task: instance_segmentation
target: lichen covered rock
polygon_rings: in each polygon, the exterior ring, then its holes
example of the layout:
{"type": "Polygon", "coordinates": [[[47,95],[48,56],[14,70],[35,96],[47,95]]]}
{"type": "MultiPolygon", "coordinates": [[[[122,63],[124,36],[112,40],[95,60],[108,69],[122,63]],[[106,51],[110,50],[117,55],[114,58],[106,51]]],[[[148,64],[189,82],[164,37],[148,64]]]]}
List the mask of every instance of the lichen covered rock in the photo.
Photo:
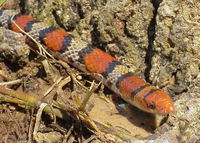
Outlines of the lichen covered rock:
{"type": "Polygon", "coordinates": [[[25,44],[25,38],[22,34],[13,32],[13,31],[8,30],[4,28],[0,27],[0,56],[4,57],[5,59],[6,60],[12,63],[18,64],[19,66],[23,66],[25,64],[29,61],[29,55],[30,51],[29,47],[25,44]]]}
{"type": "Polygon", "coordinates": [[[158,128],[156,132],[151,138],[157,139],[161,137],[165,138],[165,134],[170,134],[173,136],[175,135],[177,139],[181,142],[198,142],[200,139],[200,135],[198,131],[200,128],[200,124],[199,120],[200,116],[199,112],[200,110],[200,92],[199,79],[200,49],[199,51],[200,41],[199,37],[200,33],[200,25],[199,21],[200,5],[196,1],[192,1],[164,0],[159,4],[156,20],[155,38],[153,48],[155,52],[152,58],[152,66],[150,74],[150,78],[153,82],[161,87],[165,86],[173,97],[176,111],[170,115],[168,121],[162,126],[158,128]],[[164,126],[168,126],[168,130],[164,133],[158,133],[164,126]]]}
{"type": "Polygon", "coordinates": [[[200,57],[199,50],[200,41],[199,37],[200,33],[200,27],[199,18],[198,14],[200,13],[199,4],[192,1],[164,0],[159,6],[157,15],[156,20],[156,36],[154,41],[154,45],[155,55],[152,59],[151,80],[154,80],[154,84],[156,81],[159,86],[168,85],[171,91],[176,94],[185,92],[188,88],[191,83],[197,76],[199,72],[200,57]],[[156,79],[153,77],[157,77],[156,79]]]}

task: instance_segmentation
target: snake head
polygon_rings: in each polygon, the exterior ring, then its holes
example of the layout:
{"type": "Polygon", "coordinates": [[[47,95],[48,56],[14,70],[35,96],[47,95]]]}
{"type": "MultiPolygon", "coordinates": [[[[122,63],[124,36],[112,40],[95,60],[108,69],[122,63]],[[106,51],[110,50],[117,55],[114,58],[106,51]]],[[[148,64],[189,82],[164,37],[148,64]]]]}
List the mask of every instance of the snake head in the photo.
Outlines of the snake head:
{"type": "Polygon", "coordinates": [[[159,90],[155,90],[154,92],[147,94],[146,95],[142,97],[143,107],[140,107],[144,110],[151,113],[155,114],[166,115],[174,111],[174,105],[170,97],[164,92],[159,90]]]}

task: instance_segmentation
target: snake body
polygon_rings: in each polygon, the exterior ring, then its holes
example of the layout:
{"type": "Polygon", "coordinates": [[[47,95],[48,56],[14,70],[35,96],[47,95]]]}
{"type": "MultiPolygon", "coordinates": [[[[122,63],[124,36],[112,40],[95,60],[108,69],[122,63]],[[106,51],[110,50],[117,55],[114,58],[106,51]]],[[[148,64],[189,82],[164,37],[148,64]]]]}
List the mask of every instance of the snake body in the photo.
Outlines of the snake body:
{"type": "Polygon", "coordinates": [[[96,73],[102,75],[104,84],[122,98],[126,101],[140,109],[144,111],[156,114],[166,115],[174,111],[174,106],[172,101],[170,97],[164,92],[154,86],[151,85],[139,77],[130,72],[128,68],[122,64],[116,59],[100,49],[91,45],[84,41],[74,37],[73,35],[66,31],[49,26],[45,23],[36,21],[35,19],[27,15],[23,15],[18,13],[14,10],[1,7],[0,10],[0,25],[5,27],[16,32],[22,33],[16,26],[12,21],[12,20],[23,30],[30,35],[39,42],[46,46],[46,47],[59,55],[63,60],[68,62],[77,68],[85,72],[96,73]]]}

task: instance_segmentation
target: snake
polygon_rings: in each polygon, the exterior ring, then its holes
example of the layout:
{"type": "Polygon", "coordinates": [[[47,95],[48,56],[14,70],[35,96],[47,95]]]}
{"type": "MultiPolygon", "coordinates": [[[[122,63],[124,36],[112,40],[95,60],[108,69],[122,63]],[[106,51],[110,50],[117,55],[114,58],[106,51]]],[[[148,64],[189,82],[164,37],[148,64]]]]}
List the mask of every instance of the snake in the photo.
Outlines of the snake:
{"type": "MultiPolygon", "coordinates": [[[[146,112],[154,114],[163,115],[167,115],[173,112],[175,109],[173,102],[169,95],[165,92],[147,82],[143,79],[131,72],[128,67],[124,65],[118,60],[102,50],[85,41],[75,37],[73,34],[62,29],[56,28],[45,23],[37,20],[30,16],[22,14],[12,9],[9,9],[4,7],[0,7],[0,25],[15,32],[22,33],[22,30],[27,33],[32,37],[38,42],[42,44],[55,54],[57,57],[65,62],[67,62],[76,68],[84,72],[89,73],[93,73],[97,75],[101,75],[102,80],[104,85],[106,86],[116,94],[130,104],[146,112]]],[[[98,80],[99,80],[99,76],[93,76],[98,80]]]]}

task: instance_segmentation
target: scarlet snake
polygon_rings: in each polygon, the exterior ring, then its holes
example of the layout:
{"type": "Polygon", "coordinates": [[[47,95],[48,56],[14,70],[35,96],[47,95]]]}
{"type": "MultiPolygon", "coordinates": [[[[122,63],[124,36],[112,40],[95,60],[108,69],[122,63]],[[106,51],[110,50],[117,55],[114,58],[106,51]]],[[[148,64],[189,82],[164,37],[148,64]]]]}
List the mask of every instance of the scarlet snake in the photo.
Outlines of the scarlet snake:
{"type": "Polygon", "coordinates": [[[74,66],[85,72],[98,73],[102,75],[104,84],[126,101],[144,111],[156,114],[160,114],[165,115],[170,113],[174,111],[174,106],[172,101],[166,93],[151,85],[133,73],[129,71],[127,67],[121,64],[118,60],[101,50],[96,47],[94,47],[86,42],[76,38],[69,33],[61,29],[57,29],[46,24],[41,22],[36,21],[35,19],[29,16],[18,13],[16,11],[4,8],[0,8],[0,25],[5,27],[16,32],[22,33],[16,26],[16,25],[11,22],[11,18],[13,17],[13,21],[22,29],[29,34],[35,39],[39,42],[45,45],[46,47],[59,54],[59,55],[65,62],[65,58],[74,66]]]}

